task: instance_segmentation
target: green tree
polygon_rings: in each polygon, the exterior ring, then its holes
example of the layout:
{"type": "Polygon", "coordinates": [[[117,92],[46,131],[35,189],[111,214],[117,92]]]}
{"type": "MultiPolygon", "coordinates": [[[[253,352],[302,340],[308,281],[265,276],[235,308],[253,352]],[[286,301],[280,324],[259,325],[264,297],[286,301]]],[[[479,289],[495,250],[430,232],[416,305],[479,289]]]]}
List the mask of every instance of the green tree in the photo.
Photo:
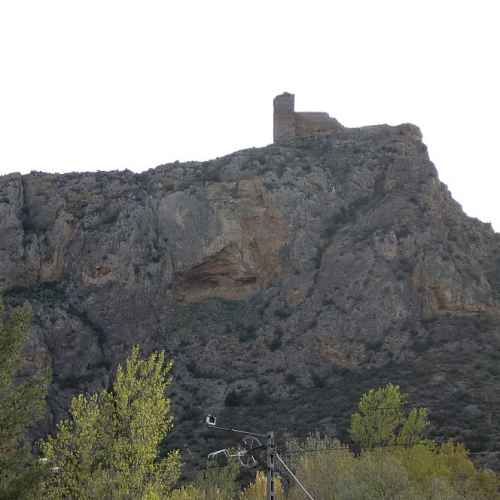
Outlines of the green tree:
{"type": "Polygon", "coordinates": [[[408,398],[401,392],[398,385],[389,384],[383,387],[372,389],[363,395],[358,405],[358,411],[351,416],[350,437],[364,449],[371,449],[378,446],[395,445],[404,445],[409,446],[421,441],[423,433],[428,425],[427,412],[425,408],[414,408],[407,414],[404,409],[408,398]]]}
{"type": "Polygon", "coordinates": [[[26,441],[26,432],[30,425],[40,418],[44,412],[48,377],[46,373],[37,374],[27,379],[18,377],[24,366],[23,350],[29,334],[31,322],[31,310],[29,306],[18,307],[13,309],[10,315],[6,317],[3,304],[0,297],[0,499],[16,499],[29,497],[31,493],[36,487],[36,483],[40,476],[36,460],[31,453],[29,445],[26,441]]]}
{"type": "Polygon", "coordinates": [[[40,447],[53,472],[44,484],[44,494],[47,498],[56,499],[68,498],[77,499],[103,498],[108,499],[158,499],[166,496],[180,474],[180,457],[176,450],[163,457],[159,458],[159,446],[173,427],[173,418],[170,409],[170,402],[165,393],[170,381],[172,361],[165,361],[163,352],[154,352],[145,359],[141,359],[140,350],[135,346],[124,367],[119,365],[112,388],[90,396],[80,395],[72,399],[70,418],[59,423],[56,435],[47,439],[40,447]]]}

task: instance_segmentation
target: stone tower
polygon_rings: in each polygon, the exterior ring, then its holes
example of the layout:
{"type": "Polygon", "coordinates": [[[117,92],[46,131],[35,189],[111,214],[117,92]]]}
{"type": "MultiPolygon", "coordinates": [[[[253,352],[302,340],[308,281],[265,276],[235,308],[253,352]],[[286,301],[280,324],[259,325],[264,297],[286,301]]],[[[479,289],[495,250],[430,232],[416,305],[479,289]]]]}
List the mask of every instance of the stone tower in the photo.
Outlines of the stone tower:
{"type": "Polygon", "coordinates": [[[294,95],[286,92],[275,97],[273,102],[274,106],[274,126],[273,137],[275,143],[285,141],[294,137],[295,135],[295,123],[294,100],[294,95]]]}

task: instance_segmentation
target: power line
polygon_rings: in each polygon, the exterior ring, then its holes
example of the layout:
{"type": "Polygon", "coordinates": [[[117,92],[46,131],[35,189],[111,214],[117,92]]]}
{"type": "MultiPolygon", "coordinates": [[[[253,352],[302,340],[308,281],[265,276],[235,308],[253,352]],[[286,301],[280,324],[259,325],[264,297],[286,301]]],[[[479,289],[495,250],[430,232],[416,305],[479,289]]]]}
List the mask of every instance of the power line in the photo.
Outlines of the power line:
{"type": "MultiPolygon", "coordinates": [[[[403,409],[408,409],[409,406],[412,409],[421,409],[438,408],[444,410],[443,406],[437,402],[435,403],[423,403],[419,405],[410,404],[400,405],[404,407],[403,408],[395,406],[393,407],[380,407],[368,408],[368,411],[395,410],[400,411],[403,409]]],[[[470,404],[487,407],[492,407],[497,406],[498,408],[496,411],[500,412],[500,402],[494,403],[483,401],[471,401],[470,404]]],[[[352,410],[358,412],[362,411],[359,407],[352,410]]]]}
{"type": "MultiPolygon", "coordinates": [[[[281,450],[279,453],[284,456],[297,455],[311,453],[351,451],[353,450],[348,446],[339,446],[337,447],[330,447],[310,449],[292,450],[281,450]]],[[[190,469],[201,472],[206,472],[212,470],[224,469],[228,468],[228,463],[223,465],[209,465],[205,467],[196,467],[192,466],[190,469]]],[[[402,448],[411,449],[419,443],[411,446],[405,445],[382,445],[369,449],[361,450],[364,452],[390,448],[402,448]]],[[[477,452],[467,451],[467,455],[483,455],[487,454],[500,453],[500,449],[496,449],[494,450],[479,451],[477,452]]]]}
{"type": "MultiPolygon", "coordinates": [[[[354,409],[352,413],[360,413],[365,415],[385,411],[392,411],[399,412],[403,411],[399,408],[374,408],[366,410],[354,409]]],[[[496,409],[489,407],[489,404],[485,404],[471,402],[470,405],[474,405],[478,406],[481,411],[488,415],[500,415],[500,408],[496,409]]],[[[442,412],[444,413],[449,412],[454,410],[452,409],[447,409],[439,406],[424,405],[417,407],[413,407],[412,410],[418,410],[420,409],[427,410],[431,413],[442,412]]]]}
{"type": "MultiPolygon", "coordinates": [[[[351,447],[342,445],[344,446],[339,446],[319,448],[297,449],[282,451],[280,452],[284,455],[297,455],[311,453],[333,452],[350,451],[354,451],[351,447]]],[[[425,447],[425,443],[415,443],[411,445],[404,444],[380,445],[372,448],[360,450],[364,452],[375,451],[380,449],[395,448],[405,448],[409,450],[417,446],[425,447]]],[[[478,452],[467,451],[467,455],[474,455],[492,453],[500,453],[500,449],[496,450],[489,450],[478,452]]]]}
{"type": "MultiPolygon", "coordinates": [[[[324,451],[331,451],[338,452],[347,450],[349,451],[353,451],[353,447],[343,445],[339,446],[315,448],[294,449],[281,452],[286,455],[296,454],[315,453],[320,453],[324,451]]],[[[373,451],[378,449],[393,448],[405,448],[410,449],[415,446],[424,445],[424,443],[417,443],[419,442],[410,445],[408,444],[402,444],[380,445],[374,447],[369,449],[365,449],[362,451],[373,451]]]]}

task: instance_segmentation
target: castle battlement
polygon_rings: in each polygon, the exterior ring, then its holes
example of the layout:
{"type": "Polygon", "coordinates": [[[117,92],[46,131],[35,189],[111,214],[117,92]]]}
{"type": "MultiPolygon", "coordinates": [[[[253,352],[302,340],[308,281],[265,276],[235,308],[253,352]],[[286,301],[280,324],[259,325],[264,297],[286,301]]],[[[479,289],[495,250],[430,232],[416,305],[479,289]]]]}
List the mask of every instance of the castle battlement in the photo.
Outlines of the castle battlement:
{"type": "Polygon", "coordinates": [[[274,143],[280,143],[296,137],[302,137],[331,134],[343,127],[336,119],[330,117],[326,112],[295,112],[295,100],[293,94],[286,92],[275,97],[273,102],[274,106],[274,125],[273,129],[274,143]]]}

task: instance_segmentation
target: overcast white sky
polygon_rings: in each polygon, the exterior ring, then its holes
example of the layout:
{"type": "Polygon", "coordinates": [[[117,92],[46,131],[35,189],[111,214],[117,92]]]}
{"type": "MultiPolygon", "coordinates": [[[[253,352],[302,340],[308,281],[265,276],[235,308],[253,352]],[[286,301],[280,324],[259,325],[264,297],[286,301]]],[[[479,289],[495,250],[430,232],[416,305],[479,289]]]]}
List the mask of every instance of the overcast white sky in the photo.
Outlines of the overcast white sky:
{"type": "Polygon", "coordinates": [[[411,122],[419,125],[441,177],[468,214],[489,222],[500,232],[499,64],[500,20],[498,0],[368,0],[310,1],[252,0],[135,0],[0,0],[0,173],[37,170],[52,172],[125,169],[139,171],[176,160],[205,160],[248,147],[266,145],[272,141],[272,97],[285,90],[295,93],[297,110],[327,111],[348,126],[411,122]]]}

